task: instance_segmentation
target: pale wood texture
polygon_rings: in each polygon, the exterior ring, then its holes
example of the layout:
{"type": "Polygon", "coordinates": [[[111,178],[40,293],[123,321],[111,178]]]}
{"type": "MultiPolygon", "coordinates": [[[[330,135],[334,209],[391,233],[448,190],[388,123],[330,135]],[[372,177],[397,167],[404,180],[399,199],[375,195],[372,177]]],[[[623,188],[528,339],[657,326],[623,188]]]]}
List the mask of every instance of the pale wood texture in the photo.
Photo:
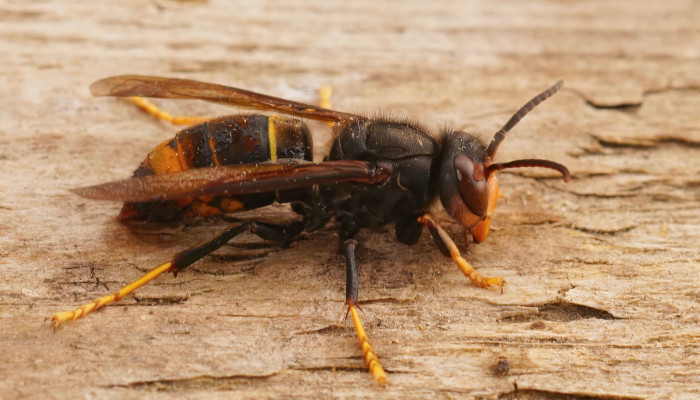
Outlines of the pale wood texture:
{"type": "MultiPolygon", "coordinates": [[[[700,4],[696,1],[477,1],[471,2],[265,1],[7,1],[0,1],[0,273],[0,398],[290,398],[536,398],[559,399],[697,398],[700,394],[700,254],[700,4]],[[152,234],[133,233],[114,220],[121,205],[78,198],[66,189],[127,177],[150,149],[177,131],[118,100],[90,97],[87,85],[98,78],[127,72],[190,78],[242,87],[313,103],[319,86],[332,85],[335,108],[359,112],[378,110],[419,119],[427,126],[450,125],[490,136],[525,100],[564,77],[566,88],[526,117],[503,144],[497,160],[533,157],[553,159],[569,165],[574,177],[567,185],[546,170],[514,170],[500,174],[503,195],[487,242],[467,248],[456,225],[447,226],[471,263],[486,275],[503,275],[509,284],[504,294],[471,286],[448,259],[441,257],[427,234],[413,248],[395,243],[392,228],[359,234],[360,294],[367,331],[389,375],[390,384],[379,388],[365,371],[351,324],[344,322],[344,260],[335,254],[335,225],[307,236],[288,249],[278,250],[249,237],[200,262],[176,278],[166,275],[122,302],[54,332],[43,318],[115,290],[184,248],[217,232],[224,224],[215,222],[152,234]],[[506,357],[511,369],[502,377],[495,372],[499,357],[506,357]]],[[[171,101],[158,103],[175,113],[213,115],[231,111],[204,103],[171,101]]],[[[329,138],[326,130],[318,129],[318,144],[329,138]]],[[[281,206],[272,210],[273,217],[288,214],[281,206]]]]}

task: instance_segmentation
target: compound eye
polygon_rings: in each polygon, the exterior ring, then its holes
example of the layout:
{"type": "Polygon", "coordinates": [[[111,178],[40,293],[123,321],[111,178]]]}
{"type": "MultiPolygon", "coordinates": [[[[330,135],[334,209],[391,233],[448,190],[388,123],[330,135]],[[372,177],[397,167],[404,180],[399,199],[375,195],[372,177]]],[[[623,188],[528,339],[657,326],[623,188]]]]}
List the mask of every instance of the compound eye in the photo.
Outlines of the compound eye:
{"type": "Polygon", "coordinates": [[[454,165],[459,183],[459,190],[463,201],[467,206],[470,212],[479,217],[485,218],[488,210],[489,192],[489,186],[486,180],[483,166],[473,160],[469,157],[463,154],[458,154],[454,160],[454,165]]]}

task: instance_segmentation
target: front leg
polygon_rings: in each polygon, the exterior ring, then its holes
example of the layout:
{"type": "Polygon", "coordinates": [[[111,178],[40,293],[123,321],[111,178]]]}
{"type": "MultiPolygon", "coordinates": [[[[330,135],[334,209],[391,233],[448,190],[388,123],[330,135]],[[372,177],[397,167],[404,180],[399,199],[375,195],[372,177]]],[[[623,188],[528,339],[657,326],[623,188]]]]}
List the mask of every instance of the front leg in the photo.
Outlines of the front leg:
{"type": "Polygon", "coordinates": [[[457,247],[447,233],[432,218],[428,213],[418,218],[418,222],[428,227],[433,238],[437,246],[443,255],[452,259],[457,265],[466,277],[468,277],[475,285],[486,288],[494,286],[498,286],[502,294],[505,282],[502,277],[486,277],[481,274],[462,257],[457,247]]]}

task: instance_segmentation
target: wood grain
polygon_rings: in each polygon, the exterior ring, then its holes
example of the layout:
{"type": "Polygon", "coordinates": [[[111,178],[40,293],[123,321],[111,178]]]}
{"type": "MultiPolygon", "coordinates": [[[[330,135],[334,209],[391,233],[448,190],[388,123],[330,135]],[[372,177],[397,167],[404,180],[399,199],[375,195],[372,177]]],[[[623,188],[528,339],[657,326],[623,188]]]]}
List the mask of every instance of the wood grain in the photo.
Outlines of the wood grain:
{"type": "MultiPolygon", "coordinates": [[[[694,1],[559,2],[555,1],[392,2],[222,1],[9,1],[0,2],[0,271],[0,398],[425,398],[578,399],[697,398],[700,394],[700,179],[700,5],[694,1]],[[447,226],[473,265],[486,275],[503,275],[508,283],[505,294],[473,287],[437,250],[427,234],[413,248],[397,244],[391,228],[359,234],[360,296],[367,331],[388,373],[390,384],[379,388],[366,373],[351,325],[344,323],[344,261],[334,253],[336,227],[331,225],[280,251],[249,237],[192,266],[178,277],[164,276],[120,303],[53,332],[43,318],[112,291],[186,247],[222,229],[222,222],[208,222],[173,229],[133,232],[115,221],[120,204],[84,200],[66,189],[128,177],[150,149],[177,131],[118,100],[90,97],[88,85],[101,77],[129,73],[179,77],[221,83],[315,104],[318,87],[332,85],[334,107],[347,112],[381,112],[418,119],[427,126],[447,125],[491,136],[523,102],[563,77],[566,88],[532,112],[514,129],[499,150],[498,161],[538,157],[563,162],[574,174],[568,185],[545,170],[510,170],[499,175],[503,194],[488,240],[477,246],[464,246],[458,226],[447,226]],[[506,374],[496,366],[504,357],[509,366],[506,374]]],[[[219,115],[231,110],[198,101],[158,101],[174,114],[219,115]]],[[[285,207],[275,207],[264,215],[274,218],[289,215],[285,207]]],[[[320,149],[329,137],[321,126],[316,138],[320,149]]]]}

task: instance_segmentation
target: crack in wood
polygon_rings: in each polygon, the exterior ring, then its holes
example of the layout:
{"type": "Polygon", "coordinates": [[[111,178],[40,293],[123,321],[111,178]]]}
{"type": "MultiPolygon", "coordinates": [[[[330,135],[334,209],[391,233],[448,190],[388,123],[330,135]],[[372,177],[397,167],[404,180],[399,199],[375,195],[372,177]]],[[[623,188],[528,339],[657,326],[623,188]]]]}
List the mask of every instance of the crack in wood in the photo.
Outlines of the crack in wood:
{"type": "Polygon", "coordinates": [[[197,294],[192,294],[185,296],[173,296],[151,297],[140,297],[135,295],[131,297],[135,300],[135,304],[130,304],[137,306],[159,306],[174,305],[181,304],[185,302],[191,297],[197,294]]]}
{"type": "Polygon", "coordinates": [[[573,224],[568,224],[567,227],[574,230],[589,234],[605,235],[609,236],[613,236],[618,234],[628,232],[636,228],[638,225],[634,224],[617,228],[608,229],[598,228],[593,228],[585,227],[573,224]]]}
{"type": "Polygon", "coordinates": [[[277,374],[277,372],[270,374],[263,374],[259,375],[249,374],[238,374],[221,376],[203,375],[183,378],[169,379],[158,379],[152,380],[136,381],[124,384],[114,384],[103,386],[107,388],[150,389],[154,389],[159,391],[182,390],[205,388],[211,390],[220,385],[242,380],[265,380],[277,374]]]}
{"type": "Polygon", "coordinates": [[[689,85],[687,86],[670,86],[654,89],[647,89],[642,92],[642,100],[640,101],[621,102],[613,104],[604,104],[597,102],[580,90],[569,88],[564,89],[564,90],[575,94],[583,100],[585,104],[594,109],[599,110],[614,110],[629,113],[636,113],[644,103],[645,98],[650,95],[659,94],[670,92],[683,91],[700,91],[700,86],[689,85]]]}
{"type": "Polygon", "coordinates": [[[294,332],[295,335],[324,334],[333,335],[346,335],[352,332],[348,326],[336,325],[329,325],[321,328],[303,331],[294,332]]]}
{"type": "Polygon", "coordinates": [[[690,139],[677,136],[660,136],[649,138],[630,137],[620,138],[606,138],[593,134],[589,135],[596,140],[602,147],[613,149],[646,149],[657,148],[663,145],[680,145],[695,148],[700,147],[700,142],[695,141],[690,139]]]}
{"type": "Polygon", "coordinates": [[[386,297],[384,298],[379,298],[363,300],[360,303],[362,306],[372,304],[394,304],[399,305],[412,304],[414,301],[414,299],[401,299],[393,297],[386,297]]]}
{"type": "Polygon", "coordinates": [[[536,389],[517,389],[517,383],[514,382],[515,390],[497,396],[499,400],[509,400],[513,399],[524,400],[605,400],[637,400],[644,399],[645,397],[615,394],[601,394],[587,393],[565,392],[536,389]]]}
{"type": "Polygon", "coordinates": [[[268,319],[289,318],[297,318],[300,317],[296,314],[284,314],[272,315],[250,314],[242,314],[224,313],[220,313],[216,315],[223,317],[244,318],[268,319]]]}
{"type": "Polygon", "coordinates": [[[586,319],[617,320],[622,319],[605,310],[592,307],[563,300],[559,300],[534,306],[538,310],[534,313],[523,313],[510,315],[499,320],[503,322],[512,322],[516,323],[540,321],[569,322],[577,320],[586,319]]]}
{"type": "Polygon", "coordinates": [[[207,258],[213,261],[219,263],[246,262],[252,263],[261,261],[268,256],[270,252],[264,252],[266,253],[246,254],[210,254],[207,258]]]}
{"type": "Polygon", "coordinates": [[[637,102],[623,103],[613,104],[609,105],[597,104],[593,101],[586,98],[585,101],[586,104],[591,107],[598,110],[613,110],[628,113],[636,113],[642,106],[643,102],[635,103],[637,102]]]}
{"type": "MultiPolygon", "coordinates": [[[[350,372],[359,372],[364,373],[367,368],[363,365],[358,365],[357,367],[351,366],[325,366],[303,367],[290,368],[287,370],[296,371],[305,371],[309,372],[322,371],[326,371],[335,372],[339,371],[350,372]]],[[[361,362],[365,360],[361,357],[349,357],[341,359],[361,362]]],[[[394,371],[390,371],[393,373],[394,371]]]]}
{"type": "Polygon", "coordinates": [[[97,289],[99,286],[103,286],[106,290],[109,290],[108,286],[104,283],[100,281],[99,277],[96,276],[95,269],[95,265],[91,262],[88,266],[90,275],[95,281],[95,285],[93,289],[97,289]]]}

